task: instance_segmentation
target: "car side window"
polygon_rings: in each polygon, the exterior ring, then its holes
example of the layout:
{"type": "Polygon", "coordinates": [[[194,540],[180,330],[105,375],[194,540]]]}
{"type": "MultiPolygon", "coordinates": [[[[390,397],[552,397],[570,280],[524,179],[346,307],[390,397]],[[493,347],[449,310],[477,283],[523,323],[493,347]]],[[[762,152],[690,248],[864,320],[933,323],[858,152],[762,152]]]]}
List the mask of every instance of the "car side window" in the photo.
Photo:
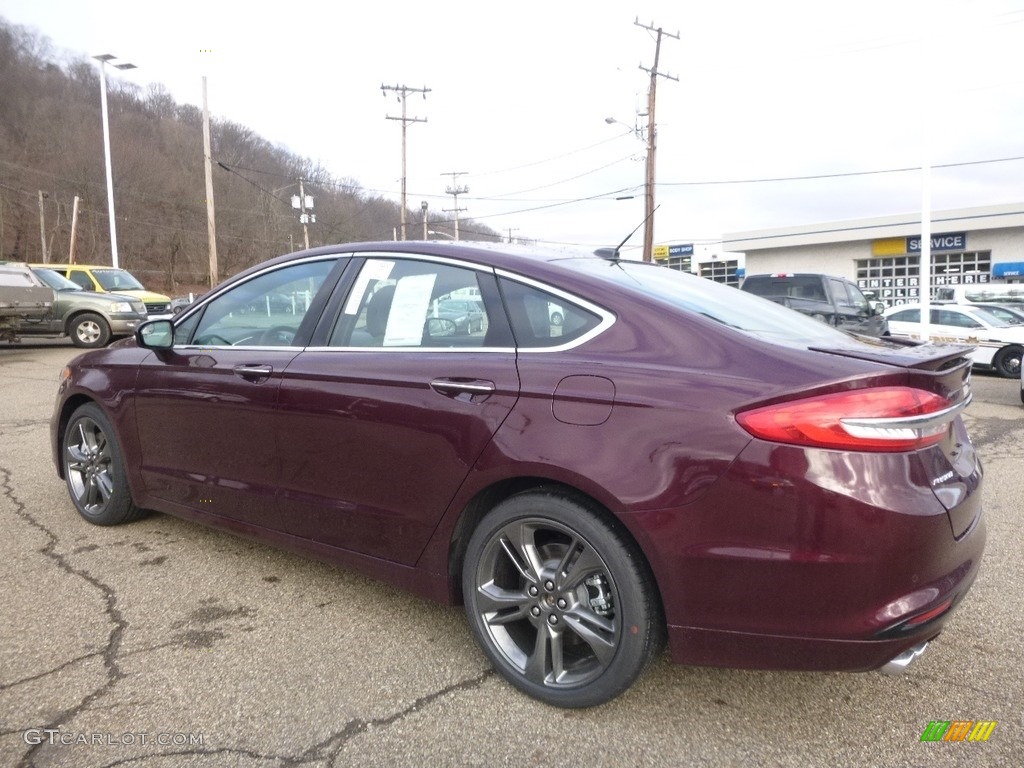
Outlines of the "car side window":
{"type": "Polygon", "coordinates": [[[864,294],[856,285],[846,282],[845,288],[849,298],[849,303],[861,313],[871,314],[871,306],[864,294]]]}
{"type": "Polygon", "coordinates": [[[501,287],[508,309],[517,346],[527,348],[537,348],[558,346],[573,341],[598,326],[602,320],[599,316],[559,297],[536,288],[513,280],[502,279],[501,287]]]}
{"type": "Polygon", "coordinates": [[[890,318],[890,320],[900,322],[911,322],[915,323],[920,322],[920,309],[907,309],[894,313],[890,318]]]}
{"type": "Polygon", "coordinates": [[[480,279],[487,276],[477,270],[423,260],[395,258],[369,258],[364,263],[345,302],[329,341],[330,346],[364,348],[417,348],[421,347],[468,348],[504,345],[490,337],[492,328],[504,327],[504,322],[495,326],[493,314],[479,298],[481,291],[480,279]]]}
{"type": "Polygon", "coordinates": [[[191,334],[183,325],[176,329],[175,342],[207,346],[291,346],[314,297],[335,264],[334,258],[290,265],[261,274],[233,287],[210,302],[205,308],[197,323],[190,317],[185,326],[195,324],[195,331],[191,334]]]}
{"type": "Polygon", "coordinates": [[[92,281],[85,272],[78,270],[69,272],[67,276],[70,280],[86,290],[95,290],[92,281]]]}
{"type": "Polygon", "coordinates": [[[938,310],[936,322],[940,325],[967,328],[979,328],[983,326],[971,317],[958,312],[947,310],[938,310]]]}

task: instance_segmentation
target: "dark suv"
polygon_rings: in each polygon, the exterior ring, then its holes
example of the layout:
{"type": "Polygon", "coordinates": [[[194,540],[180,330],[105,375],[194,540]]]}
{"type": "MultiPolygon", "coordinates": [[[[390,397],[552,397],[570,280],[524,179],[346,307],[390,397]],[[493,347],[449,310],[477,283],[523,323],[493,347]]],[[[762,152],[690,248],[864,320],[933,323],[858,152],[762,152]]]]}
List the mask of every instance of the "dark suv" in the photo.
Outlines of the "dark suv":
{"type": "Polygon", "coordinates": [[[880,309],[873,306],[855,284],[847,278],[811,273],[776,273],[747,276],[743,283],[741,289],[795,310],[843,330],[874,336],[888,336],[888,325],[880,309]]]}

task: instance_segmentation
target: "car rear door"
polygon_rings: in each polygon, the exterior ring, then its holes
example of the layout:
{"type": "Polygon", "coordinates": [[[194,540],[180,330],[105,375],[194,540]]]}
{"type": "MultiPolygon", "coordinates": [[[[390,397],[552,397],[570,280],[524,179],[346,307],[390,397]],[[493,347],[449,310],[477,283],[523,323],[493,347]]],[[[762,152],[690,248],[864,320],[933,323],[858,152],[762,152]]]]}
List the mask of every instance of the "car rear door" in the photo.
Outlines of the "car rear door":
{"type": "Polygon", "coordinates": [[[379,254],[364,260],[344,297],[339,296],[311,345],[292,360],[281,385],[278,439],[281,450],[280,501],[283,522],[288,533],[403,564],[414,564],[463,480],[518,399],[519,385],[515,351],[492,271],[445,259],[379,254]],[[480,330],[455,334],[452,321],[440,316],[438,304],[456,290],[480,289],[487,311],[480,330]]]}

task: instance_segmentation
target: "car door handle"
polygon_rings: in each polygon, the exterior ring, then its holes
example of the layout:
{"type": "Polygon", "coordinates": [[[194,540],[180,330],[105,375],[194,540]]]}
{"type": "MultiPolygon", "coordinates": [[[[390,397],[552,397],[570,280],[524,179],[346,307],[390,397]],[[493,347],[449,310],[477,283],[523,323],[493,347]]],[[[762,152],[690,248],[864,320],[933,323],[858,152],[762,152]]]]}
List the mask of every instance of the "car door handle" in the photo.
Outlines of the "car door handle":
{"type": "Polygon", "coordinates": [[[266,379],[272,374],[273,368],[269,365],[237,365],[232,368],[234,374],[245,379],[266,379]]]}
{"type": "Polygon", "coordinates": [[[459,380],[444,378],[433,379],[430,384],[431,388],[442,394],[450,396],[462,393],[467,393],[473,395],[488,395],[494,393],[496,385],[492,382],[483,380],[459,380]]]}

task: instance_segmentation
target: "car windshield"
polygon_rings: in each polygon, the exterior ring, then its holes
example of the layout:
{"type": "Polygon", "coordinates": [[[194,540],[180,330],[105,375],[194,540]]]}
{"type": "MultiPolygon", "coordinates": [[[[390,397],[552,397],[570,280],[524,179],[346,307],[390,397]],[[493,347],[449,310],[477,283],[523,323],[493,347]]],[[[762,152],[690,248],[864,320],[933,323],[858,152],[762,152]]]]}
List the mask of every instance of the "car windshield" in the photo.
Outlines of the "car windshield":
{"type": "Polygon", "coordinates": [[[640,262],[607,262],[610,268],[596,271],[598,275],[619,283],[628,283],[657,299],[676,307],[699,314],[733,328],[755,336],[776,341],[802,344],[848,343],[851,339],[848,335],[819,321],[760,297],[694,275],[640,262]]]}
{"type": "Polygon", "coordinates": [[[977,307],[972,311],[977,317],[992,327],[997,327],[1001,328],[1010,327],[1011,323],[1000,317],[990,310],[986,308],[977,307]]]}
{"type": "Polygon", "coordinates": [[[91,271],[95,278],[106,291],[131,290],[145,290],[143,286],[127,271],[118,269],[95,269],[91,271]]]}
{"type": "Polygon", "coordinates": [[[81,291],[85,289],[51,269],[39,268],[41,269],[32,269],[36,276],[54,290],[62,292],[67,291],[81,291]]]}

